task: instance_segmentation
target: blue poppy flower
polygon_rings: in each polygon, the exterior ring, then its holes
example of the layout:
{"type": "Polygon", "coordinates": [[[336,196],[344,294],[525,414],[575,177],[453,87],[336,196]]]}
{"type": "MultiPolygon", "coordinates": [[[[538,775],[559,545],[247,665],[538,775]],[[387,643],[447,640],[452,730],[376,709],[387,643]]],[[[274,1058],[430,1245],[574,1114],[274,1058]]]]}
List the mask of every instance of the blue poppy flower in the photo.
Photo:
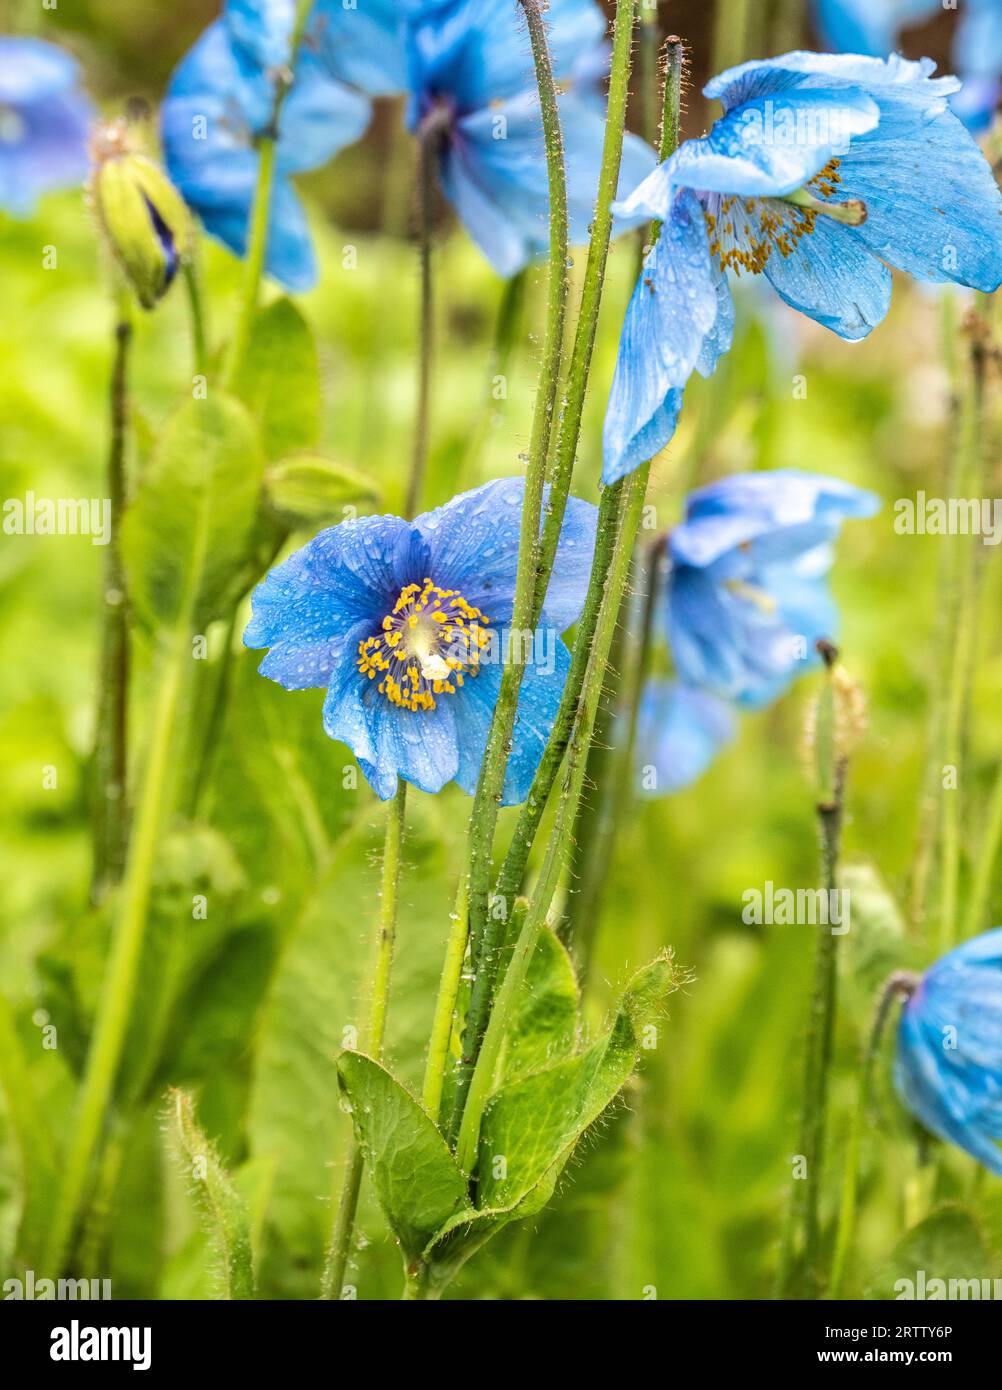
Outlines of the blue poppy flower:
{"type": "Polygon", "coordinates": [[[71,56],[53,44],[30,38],[0,36],[0,207],[20,217],[30,214],[39,195],[46,191],[83,182],[88,172],[88,134],[94,110],[78,85],[78,65],[71,56]]]}
{"type": "MultiPolygon", "coordinates": [[[[234,43],[225,20],[212,23],[174,72],[161,113],[162,135],[168,172],[190,206],[199,214],[208,232],[241,257],[246,252],[249,223],[261,159],[255,141],[271,124],[274,98],[274,73],[251,62],[234,43]]],[[[360,137],[368,124],[371,106],[365,96],[332,79],[322,58],[305,49],[297,61],[294,84],[281,109],[267,243],[266,268],[269,274],[292,290],[306,290],[316,282],[316,266],[306,216],[289,176],[321,166],[346,145],[360,137]]]]}
{"type": "MultiPolygon", "coordinates": [[[[268,575],[253,593],[253,615],[243,638],[246,646],[271,648],[259,671],[290,690],[327,687],[322,720],[328,736],[348,744],[377,795],[386,800],[395,793],[398,777],[432,793],[453,780],[473,795],[500,686],[506,634],[511,622],[525,480],[503,478],[462,495],[410,522],[389,515],[362,518],[325,530],[268,575]]],[[[538,631],[519,636],[526,659],[503,801],[514,804],[526,797],[558,707],[571,658],[559,636],[579,618],[587,587],[595,538],[596,508],[581,500],[569,499],[557,556],[538,631]]]]}
{"type": "Polygon", "coordinates": [[[932,78],[932,62],[793,53],[769,61],[744,64],[711,81],[704,94],[721,100],[725,113],[705,137],[685,142],[617,208],[625,214],[645,213],[662,223],[627,310],[604,429],[604,482],[614,482],[657,453],[673,435],[686,382],[694,370],[708,376],[732,340],[733,308],[725,272],[763,273],[782,300],[848,340],[859,340],[884,318],[890,303],[891,264],[925,281],[953,281],[989,292],[1002,282],[1002,195],[979,148],[946,103],[959,84],[952,78],[932,78]]]}
{"type": "MultiPolygon", "coordinates": [[[[978,132],[988,127],[1002,95],[1002,0],[965,0],[957,19],[952,62],[964,85],[951,99],[951,107],[968,128],[978,132]]],[[[898,49],[901,32],[910,26],[922,24],[944,8],[942,0],[815,0],[819,28],[827,46],[836,51],[884,57],[898,49]]]]}
{"type": "Polygon", "coordinates": [[[969,940],[940,959],[922,977],[905,1006],[898,1029],[894,1074],[895,1086],[904,1105],[931,1132],[965,1150],[995,1174],[1002,1176],[1002,997],[1002,928],[996,928],[969,940]]]}
{"type": "Polygon", "coordinates": [[[844,518],[871,516],[880,505],[876,496],[839,480],[794,470],[733,475],[696,491],[689,497],[685,520],[669,533],[664,602],[668,641],[680,680],[748,707],[760,707],[775,699],[799,673],[817,663],[816,641],[836,634],[837,614],[827,586],[833,543],[844,518]]]}
{"type": "MultiPolygon", "coordinates": [[[[408,124],[416,131],[431,127],[437,136],[440,185],[469,232],[499,274],[510,276],[548,248],[548,189],[541,117],[529,41],[510,0],[429,0],[406,13],[410,93],[408,124]]],[[[549,49],[556,78],[573,84],[560,95],[571,243],[586,242],[596,200],[605,121],[592,92],[573,89],[574,74],[591,69],[605,29],[605,18],[593,0],[551,0],[546,13],[549,49]]],[[[654,168],[654,151],[630,134],[624,144],[620,189],[629,189],[654,168]]],[[[626,218],[620,231],[641,219],[626,218]]]]}
{"type": "Polygon", "coordinates": [[[656,676],[645,684],[638,713],[637,738],[640,790],[647,794],[658,795],[679,790],[701,777],[724,746],[733,740],[736,732],[736,721],[732,706],[712,693],[671,679],[656,676]]]}

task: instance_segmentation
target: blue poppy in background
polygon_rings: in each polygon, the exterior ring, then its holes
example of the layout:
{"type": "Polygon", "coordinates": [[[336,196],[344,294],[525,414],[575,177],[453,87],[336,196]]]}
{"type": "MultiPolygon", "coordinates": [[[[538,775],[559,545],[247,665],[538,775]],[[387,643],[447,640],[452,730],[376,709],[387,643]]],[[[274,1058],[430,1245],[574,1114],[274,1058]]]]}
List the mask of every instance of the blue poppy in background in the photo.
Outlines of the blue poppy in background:
{"type": "MultiPolygon", "coordinates": [[[[549,201],[542,126],[529,39],[510,0],[429,0],[408,9],[409,123],[414,131],[435,130],[441,187],[469,232],[498,273],[509,277],[547,249],[549,201]]],[[[595,206],[606,116],[588,87],[600,58],[606,18],[593,0],[552,0],[545,13],[550,54],[556,79],[570,81],[589,73],[582,90],[568,89],[560,95],[571,243],[584,243],[595,206]]],[[[655,167],[654,151],[635,136],[627,135],[623,150],[620,190],[632,188],[655,167]]],[[[641,219],[625,218],[619,226],[622,230],[641,219]]]]}
{"type": "Polygon", "coordinates": [[[733,475],[695,491],[688,499],[685,520],[669,533],[664,608],[669,646],[680,681],[747,707],[761,707],[776,698],[796,676],[817,663],[816,641],[834,636],[838,618],[826,581],[833,557],[832,544],[845,518],[871,516],[880,506],[876,496],[839,480],[792,469],[733,475]]]}
{"type": "MultiPolygon", "coordinates": [[[[325,530],[270,573],[253,593],[253,615],[243,638],[246,646],[271,648],[259,671],[287,689],[327,688],[322,720],[328,735],[349,745],[378,797],[388,799],[396,792],[398,777],[431,793],[453,780],[473,795],[501,682],[505,634],[511,622],[525,480],[501,479],[464,494],[410,522],[391,516],[365,517],[325,530]]],[[[596,507],[570,498],[543,612],[526,660],[504,793],[505,805],[525,799],[553,723],[571,658],[559,636],[581,615],[595,541],[596,507]]]]}
{"type": "MultiPolygon", "coordinates": [[[[406,88],[406,67],[403,34],[404,5],[394,0],[356,0],[347,8],[342,0],[314,0],[308,19],[304,40],[306,49],[320,59],[331,76],[371,95],[388,95],[401,92],[406,88]]],[[[235,45],[251,62],[262,68],[275,68],[291,62],[291,39],[297,8],[296,0],[228,0],[224,16],[235,45]]]]}
{"type": "Polygon", "coordinates": [[[922,977],[905,1006],[898,1029],[894,1074],[895,1086],[904,1105],[931,1132],[965,1150],[995,1174],[1002,1176],[1002,997],[1002,928],[996,928],[969,940],[940,959],[922,977]]]}
{"type": "Polygon", "coordinates": [[[732,341],[733,307],[726,272],[764,274],[784,302],[850,341],[864,338],[890,307],[891,264],[923,280],[960,283],[988,292],[1002,282],[1002,196],[981,151],[947,104],[957,80],[932,77],[933,63],[793,52],[771,61],[746,63],[709,82],[704,94],[721,100],[725,113],[703,138],[686,141],[617,208],[626,215],[645,214],[661,222],[660,234],[645,263],[627,311],[604,428],[604,482],[614,482],[656,454],[674,434],[686,382],[694,370],[708,376],[732,341]]]}
{"type": "MultiPolygon", "coordinates": [[[[175,71],[162,108],[161,123],[166,163],[171,178],[210,233],[239,255],[245,254],[260,157],[255,141],[271,124],[274,100],[274,72],[251,62],[234,41],[226,21],[212,23],[175,71]]],[[[321,166],[365,132],[371,114],[368,98],[333,78],[322,58],[305,47],[296,64],[294,84],[281,110],[271,202],[266,267],[268,273],[292,290],[306,290],[316,282],[317,270],[306,216],[289,176],[321,166]]]]}
{"type": "Polygon", "coordinates": [[[88,137],[94,111],[78,84],[78,64],[68,53],[47,42],[31,38],[0,36],[0,207],[20,217],[30,214],[40,193],[83,182],[89,170],[88,137]]]}
{"type": "MultiPolygon", "coordinates": [[[[964,85],[951,99],[951,107],[970,129],[980,131],[988,127],[1002,97],[1002,0],[964,0],[958,15],[952,62],[964,85]]],[[[944,9],[943,0],[814,0],[818,25],[826,45],[834,51],[884,57],[897,50],[903,29],[923,23],[944,9]]]]}
{"type": "Polygon", "coordinates": [[[707,769],[724,746],[735,738],[737,723],[733,709],[727,702],[712,693],[668,678],[658,677],[649,680],[644,687],[638,714],[637,738],[640,790],[652,796],[679,790],[697,780],[707,769]]]}

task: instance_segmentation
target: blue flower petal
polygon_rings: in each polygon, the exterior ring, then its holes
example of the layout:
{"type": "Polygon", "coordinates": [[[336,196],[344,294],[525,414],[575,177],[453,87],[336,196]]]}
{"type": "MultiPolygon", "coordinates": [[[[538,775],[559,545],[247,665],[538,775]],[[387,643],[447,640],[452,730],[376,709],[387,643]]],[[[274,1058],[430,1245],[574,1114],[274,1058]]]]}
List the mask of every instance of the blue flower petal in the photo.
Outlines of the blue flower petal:
{"type": "MultiPolygon", "coordinates": [[[[485,613],[494,627],[511,621],[525,484],[523,477],[494,481],[454,498],[444,506],[415,518],[414,527],[426,539],[429,549],[429,572],[440,586],[458,588],[468,602],[485,613]]],[[[544,605],[545,619],[561,632],[578,620],[583,605],[594,548],[597,508],[572,496],[567,503],[551,580],[544,605]]]]}
{"type": "Polygon", "coordinates": [[[732,707],[709,692],[666,678],[651,678],[644,687],[638,716],[637,757],[640,790],[651,796],[679,790],[697,780],[707,769],[724,746],[735,738],[736,722],[732,707]]]}
{"type": "Polygon", "coordinates": [[[765,264],[764,273],[784,301],[847,340],[856,341],[865,337],[886,315],[890,305],[891,273],[858,235],[858,229],[842,226],[822,216],[818,218],[812,231],[803,237],[786,257],[775,250],[765,264]]]}
{"type": "MultiPolygon", "coordinates": [[[[570,654],[553,629],[540,629],[536,639],[533,658],[524,668],[514,729],[512,750],[508,760],[502,804],[511,805],[524,801],[529,791],[552,728],[570,665],[570,654]]],[[[476,678],[463,683],[462,698],[455,701],[456,729],[459,742],[459,766],[456,781],[471,796],[475,792],[492,717],[500,689],[502,665],[498,663],[482,666],[476,678]]]]}
{"type": "MultiPolygon", "coordinates": [[[[368,726],[374,753],[373,758],[360,755],[360,767],[380,799],[387,799],[395,793],[398,777],[425,792],[435,794],[456,777],[459,764],[455,701],[447,699],[440,700],[433,710],[412,711],[386,702],[378,693],[363,690],[359,697],[362,701],[368,695],[372,702],[368,710],[368,726]]],[[[326,729],[332,737],[344,739],[343,734],[331,732],[334,727],[344,728],[343,714],[326,729]]]]}
{"type": "Polygon", "coordinates": [[[41,40],[0,37],[0,107],[5,109],[5,131],[0,143],[0,206],[18,217],[30,214],[40,193],[83,182],[89,169],[88,136],[95,113],[87,97],[77,88],[78,66],[72,56],[41,40]]]}
{"type": "Polygon", "coordinates": [[[371,95],[390,95],[407,90],[407,65],[404,35],[404,15],[398,0],[358,0],[353,7],[345,7],[342,0],[316,0],[309,32],[311,42],[331,73],[337,78],[371,95]]]}
{"type": "Polygon", "coordinates": [[[224,19],[235,46],[245,52],[249,59],[263,68],[275,68],[290,62],[290,42],[297,9],[297,0],[226,0],[224,19]]]}
{"type": "Polygon", "coordinates": [[[837,155],[845,153],[852,139],[878,126],[879,106],[867,93],[848,87],[831,89],[798,88],[758,97],[732,110],[715,123],[705,137],[686,141],[616,208],[620,213],[666,218],[674,189],[680,187],[752,197],[785,195],[801,187],[837,155]]]}
{"type": "MultiPolygon", "coordinates": [[[[765,543],[809,522],[871,517],[880,507],[880,500],[876,495],[837,478],[791,469],[781,469],[731,475],[695,491],[688,498],[685,521],[672,529],[670,539],[671,555],[676,562],[696,566],[708,566],[728,551],[758,540],[765,543]]],[[[798,551],[816,543],[817,537],[810,537],[796,547],[798,551]]]]}
{"type": "MultiPolygon", "coordinates": [[[[469,232],[499,274],[510,277],[535,257],[547,254],[549,243],[549,195],[539,103],[534,93],[525,93],[504,103],[475,111],[461,118],[453,128],[439,167],[442,187],[469,232]]],[[[605,118],[590,103],[572,92],[559,97],[564,134],[570,242],[577,245],[586,241],[596,202],[605,118]]],[[[654,166],[654,152],[636,137],[626,137],[619,186],[624,190],[654,166]]],[[[616,224],[617,234],[628,229],[638,219],[625,217],[616,224]]]]}
{"type": "Polygon", "coordinates": [[[79,65],[71,54],[49,42],[33,38],[4,35],[0,37],[0,103],[15,108],[51,97],[75,85],[79,75],[79,65]]]}
{"type": "Polygon", "coordinates": [[[682,401],[682,390],[697,363],[707,373],[715,360],[715,349],[729,345],[726,285],[719,297],[720,278],[712,270],[703,208],[693,194],[683,189],[672,206],[672,212],[644,266],[630,302],[623,327],[603,432],[603,483],[612,484],[658,453],[673,435],[682,401]],[[722,304],[725,314],[717,331],[722,304]]]}
{"type": "Polygon", "coordinates": [[[826,581],[832,561],[831,543],[845,517],[871,515],[880,502],[872,495],[836,479],[791,470],[731,476],[698,491],[689,501],[686,520],[669,535],[670,566],[666,578],[667,631],[675,665],[683,680],[749,707],[761,707],[777,697],[797,675],[817,663],[816,642],[837,634],[837,614],[826,581]]]}
{"type": "Polygon", "coordinates": [[[276,166],[283,173],[303,172],[322,166],[343,148],[361,138],[369,124],[371,109],[368,99],[339,82],[332,81],[320,61],[307,52],[297,62],[295,83],[284,104],[281,116],[276,166]]]}
{"type": "MultiPolygon", "coordinates": [[[[211,24],[175,70],[160,116],[167,171],[191,207],[199,214],[207,230],[240,256],[244,255],[259,166],[254,137],[269,121],[273,101],[273,85],[265,73],[250,68],[233,46],[225,22],[211,24]]],[[[289,95],[281,119],[269,227],[266,270],[289,289],[304,290],[315,284],[317,272],[307,221],[297,195],[283,174],[316,165],[361,133],[368,119],[368,102],[326,77],[312,60],[305,60],[300,80],[289,95]]]]}
{"type": "Polygon", "coordinates": [[[1002,1176],[1002,1151],[997,1143],[1002,1133],[1002,929],[994,929],[948,953],[928,970],[904,1008],[899,1026],[894,1071],[895,1085],[904,1104],[930,1131],[968,1151],[992,1171],[1002,1176]]]}
{"type": "MultiPolygon", "coordinates": [[[[535,88],[533,61],[524,19],[517,6],[505,0],[434,0],[413,7],[408,19],[408,40],[412,87],[420,96],[417,115],[423,114],[423,106],[437,95],[446,96],[455,111],[466,114],[535,88]]],[[[558,79],[570,76],[577,61],[599,41],[605,32],[605,17],[593,0],[550,0],[546,14],[548,46],[555,75],[558,79]]]]}
{"type": "Polygon", "coordinates": [[[719,99],[726,111],[758,97],[787,92],[794,85],[799,93],[811,87],[829,87],[837,83],[859,87],[876,98],[879,88],[893,88],[899,95],[909,94],[919,107],[938,104],[961,86],[955,77],[932,77],[936,64],[929,58],[912,61],[894,53],[885,59],[854,54],[820,54],[807,51],[795,51],[772,59],[741,64],[716,76],[703,89],[706,97],[719,99]]]}
{"type": "MultiPolygon", "coordinates": [[[[918,122],[912,101],[891,88],[879,94],[881,115],[878,130],[854,142],[838,169],[842,179],[838,197],[862,198],[868,209],[868,218],[859,229],[844,229],[846,234],[863,242],[878,256],[922,280],[958,282],[991,293],[1002,281],[1002,195],[984,155],[956,115],[947,107],[926,112],[918,122]]],[[[800,244],[808,252],[813,235],[800,244]]]]}
{"type": "Polygon", "coordinates": [[[262,664],[261,672],[291,690],[326,686],[341,655],[347,654],[352,671],[358,642],[379,624],[406,583],[412,582],[427,554],[410,550],[411,527],[396,517],[365,517],[323,531],[268,574],[252,593],[252,616],[244,635],[245,646],[273,648],[262,664]],[[368,625],[363,633],[355,631],[360,622],[368,625]]]}

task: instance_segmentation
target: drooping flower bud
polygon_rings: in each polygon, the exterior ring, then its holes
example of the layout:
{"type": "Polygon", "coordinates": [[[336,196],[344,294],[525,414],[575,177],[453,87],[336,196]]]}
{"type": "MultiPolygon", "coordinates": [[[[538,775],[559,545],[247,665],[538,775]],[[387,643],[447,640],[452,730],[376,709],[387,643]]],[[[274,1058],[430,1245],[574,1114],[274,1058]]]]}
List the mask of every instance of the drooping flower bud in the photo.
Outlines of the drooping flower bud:
{"type": "Polygon", "coordinates": [[[166,293],[188,251],[191,234],[191,219],[183,199],[158,164],[131,148],[128,131],[124,121],[115,121],[97,131],[92,144],[94,167],[90,187],[93,208],[109,248],[143,308],[151,310],[166,293]]]}

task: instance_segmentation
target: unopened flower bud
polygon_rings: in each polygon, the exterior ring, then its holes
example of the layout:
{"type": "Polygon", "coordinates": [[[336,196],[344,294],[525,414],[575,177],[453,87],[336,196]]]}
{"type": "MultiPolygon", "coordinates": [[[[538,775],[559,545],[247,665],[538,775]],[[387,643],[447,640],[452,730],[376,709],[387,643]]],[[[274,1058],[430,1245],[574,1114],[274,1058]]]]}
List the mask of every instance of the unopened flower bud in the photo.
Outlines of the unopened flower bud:
{"type": "Polygon", "coordinates": [[[143,308],[152,309],[169,288],[188,249],[192,225],[184,200],[158,164],[130,148],[127,130],[123,122],[115,122],[96,133],[92,148],[95,164],[90,187],[93,206],[101,229],[114,257],[143,308]]]}
{"type": "Polygon", "coordinates": [[[805,732],[805,760],[817,784],[819,804],[826,805],[839,801],[849,758],[862,739],[867,727],[866,702],[862,687],[849,674],[839,662],[837,649],[829,642],[818,642],[818,649],[826,668],[826,680],[816,699],[809,708],[805,732]]]}

